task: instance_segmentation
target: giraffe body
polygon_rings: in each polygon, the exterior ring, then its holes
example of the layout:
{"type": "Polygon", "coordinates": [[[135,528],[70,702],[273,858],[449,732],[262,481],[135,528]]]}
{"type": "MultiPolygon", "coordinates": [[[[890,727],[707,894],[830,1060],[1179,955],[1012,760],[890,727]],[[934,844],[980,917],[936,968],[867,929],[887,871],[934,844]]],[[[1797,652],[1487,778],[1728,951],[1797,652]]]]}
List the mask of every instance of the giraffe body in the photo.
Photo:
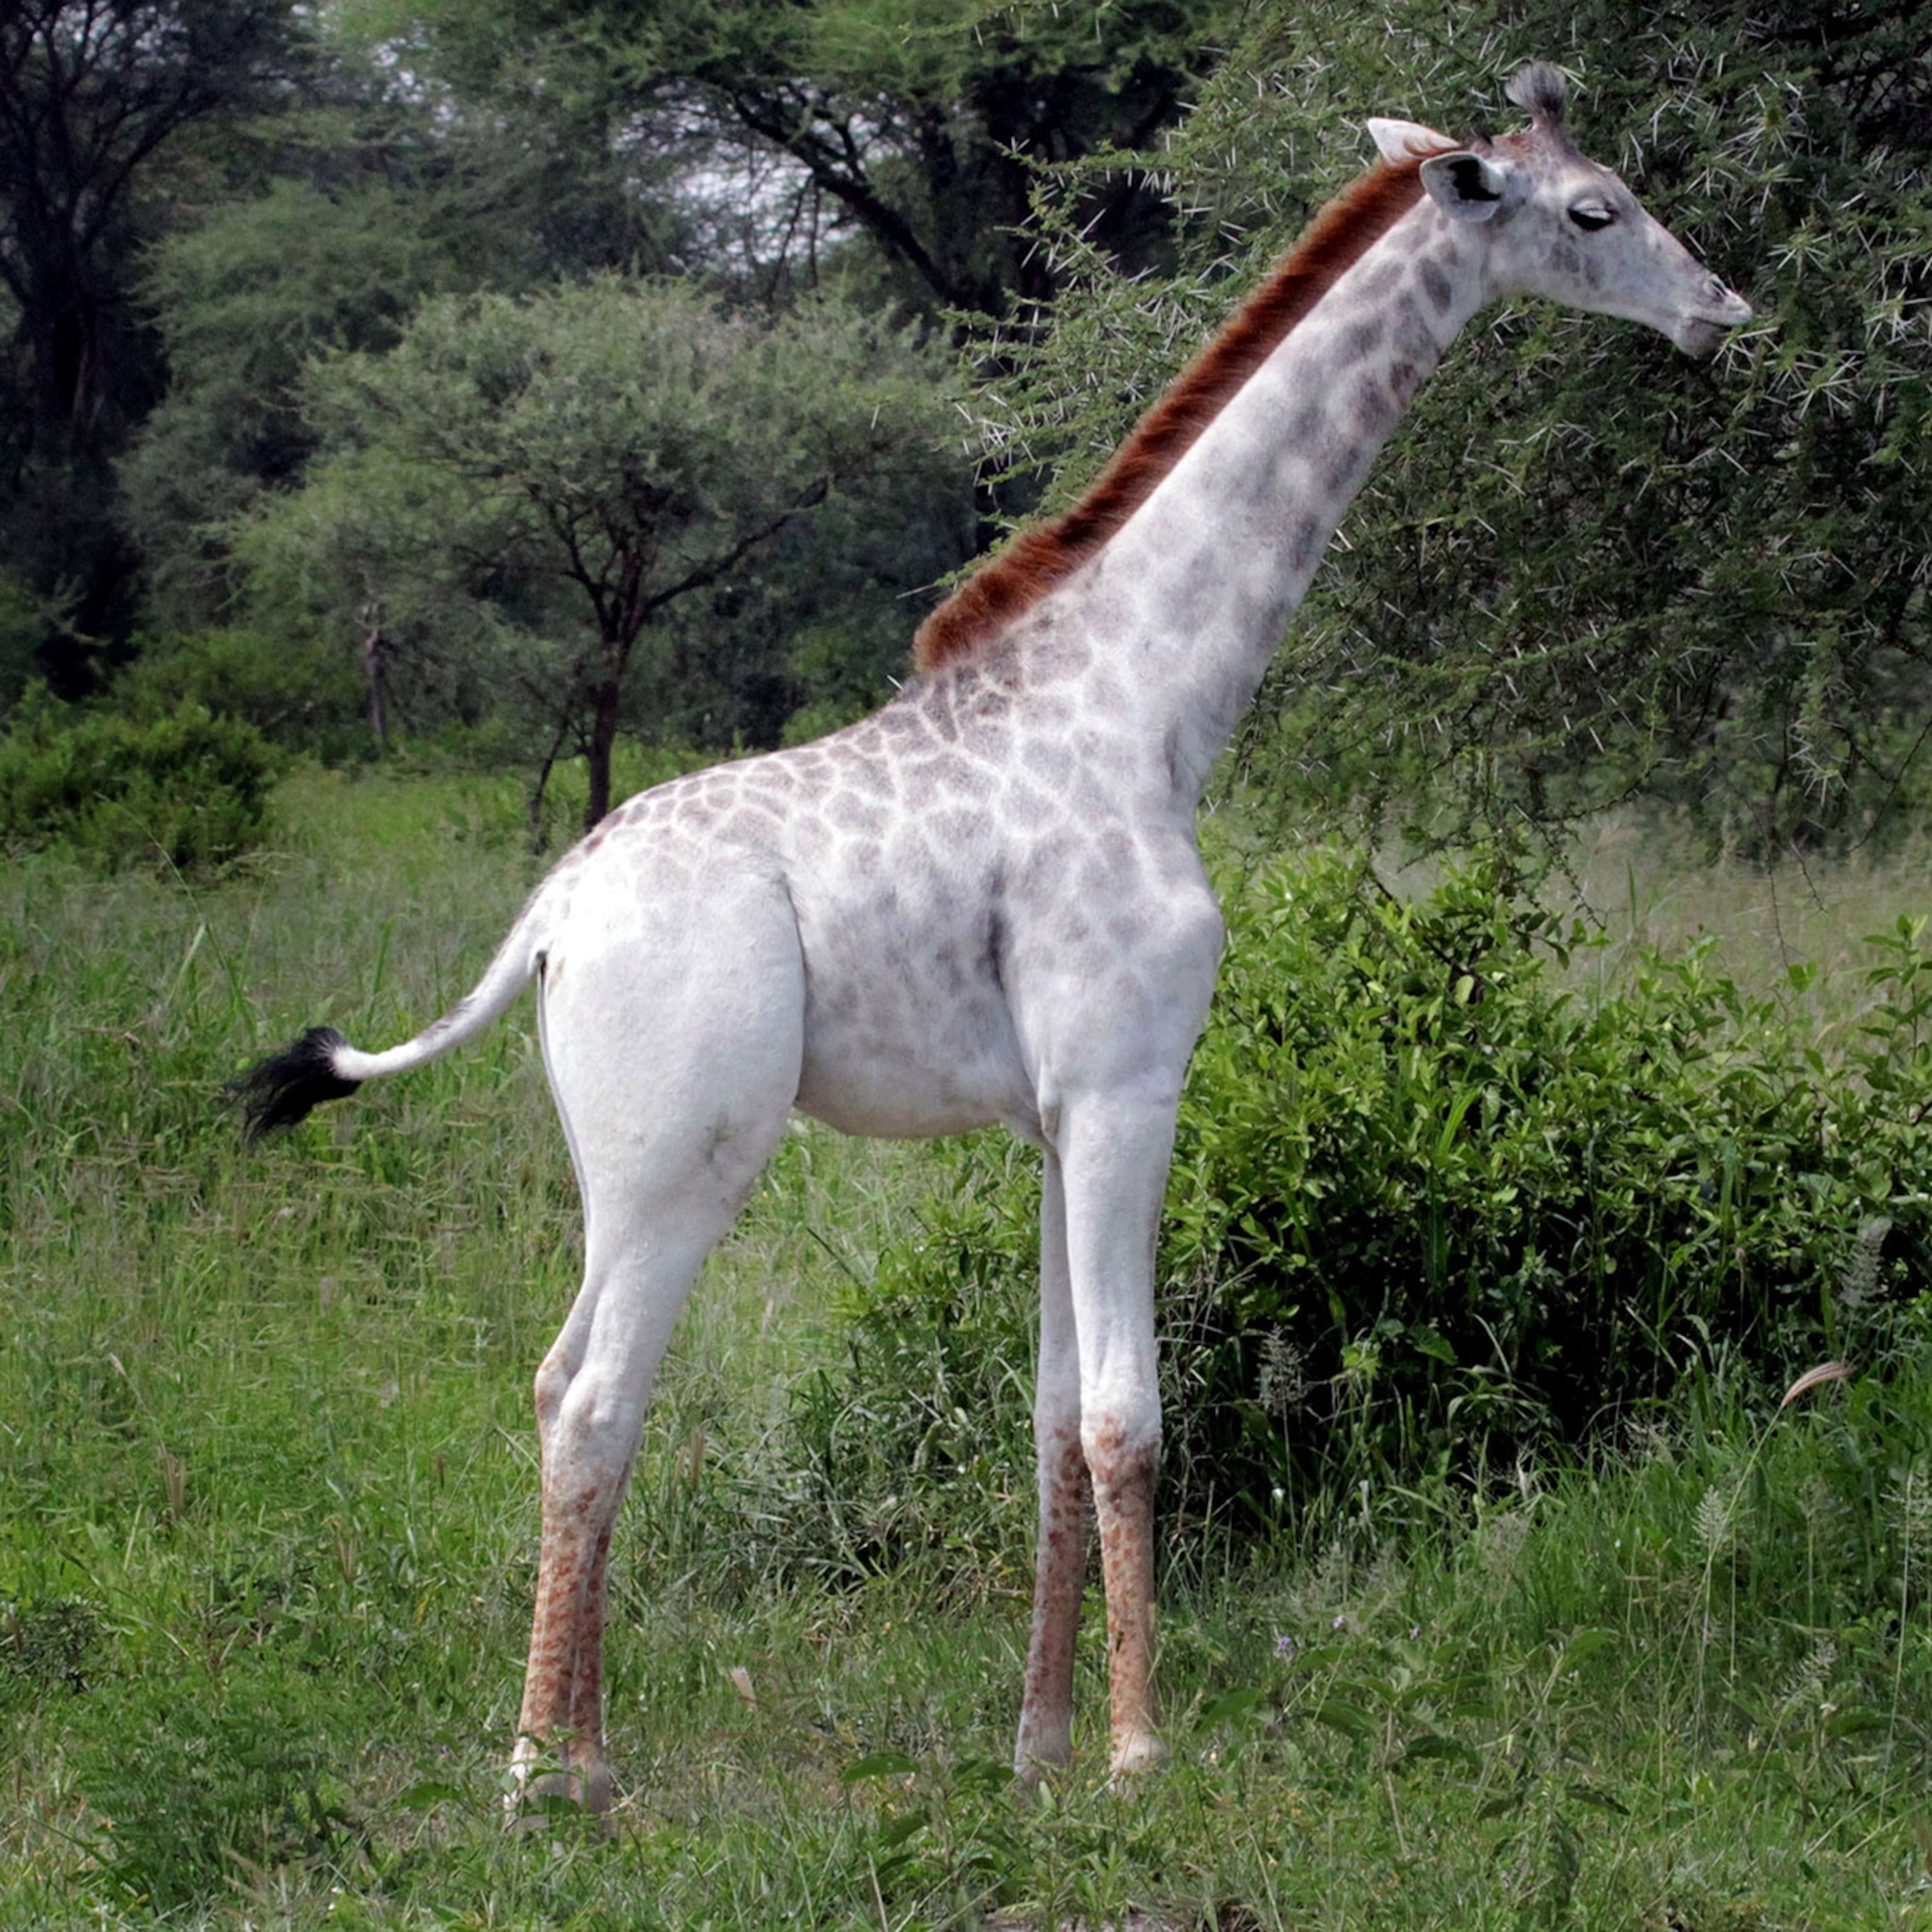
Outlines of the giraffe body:
{"type": "Polygon", "coordinates": [[[1214,404],[1141,433],[1159,460],[1111,470],[1090,500],[1022,558],[1032,578],[967,589],[968,622],[922,633],[922,674],[880,712],[815,744],[687,776],[615,811],[540,886],[474,994],[412,1042],[371,1055],[320,1031],[247,1077],[256,1122],[274,1125],[364,1079],[406,1070],[478,1030],[537,974],[544,1053],[586,1208],[584,1286],[536,1380],[544,1472],[542,1558],[516,1760],[530,1772],[561,1742],[566,1787],[596,1810],[610,1802],[600,1685],[604,1566],[653,1376],[697,1269],[731,1222],[795,1107],[851,1133],[922,1136],[1000,1123],[1043,1150],[1040,1342],[1035,1410],[1040,1507],[1035,1600],[1015,1761],[1025,1774],[1069,1760],[1073,1649],[1092,1521],[1097,1519],[1108,1610],[1113,1767],[1124,1774],[1160,1761],[1152,1701],[1152,1490],[1160,1443],[1153,1309],[1154,1246],[1182,1080],[1212,993],[1222,926],[1196,847],[1194,818],[1209,766],[1250,698],[1341,515],[1408,402],[1468,318],[1496,296],[1539,293],[1648,322],[1701,353],[1750,314],[1563,133],[1560,80],[1532,67],[1511,90],[1534,118],[1526,134],[1466,148],[1404,122],[1370,124],[1382,152],[1371,236],[1334,230],[1318,288],[1288,292],[1286,332],[1250,352],[1214,404]]]}

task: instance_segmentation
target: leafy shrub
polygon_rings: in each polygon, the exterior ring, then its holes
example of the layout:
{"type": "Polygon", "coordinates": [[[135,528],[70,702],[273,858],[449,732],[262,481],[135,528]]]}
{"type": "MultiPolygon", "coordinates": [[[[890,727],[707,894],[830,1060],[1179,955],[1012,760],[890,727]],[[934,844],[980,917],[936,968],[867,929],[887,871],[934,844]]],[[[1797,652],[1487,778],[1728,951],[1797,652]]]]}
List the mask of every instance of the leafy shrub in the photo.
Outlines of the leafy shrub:
{"type": "Polygon", "coordinates": [[[142,721],[156,722],[191,704],[217,716],[243,718],[274,743],[337,762],[373,748],[365,716],[366,694],[347,653],[306,636],[277,640],[247,630],[224,628],[186,637],[149,649],[122,675],[113,693],[117,708],[142,721]]]}
{"type": "MultiPolygon", "coordinates": [[[[1926,1276],[1932,1152],[1917,1121],[1932,1067],[1932,964],[1910,927],[1885,939],[1871,980],[1885,998],[1835,1066],[1774,1001],[1748,998],[1701,952],[1646,958],[1618,991],[1586,1000],[1565,968],[1586,935],[1530,898],[1506,857],[1483,856],[1415,904],[1390,899],[1360,865],[1320,852],[1269,869],[1233,899],[1222,984],[1184,1100],[1159,1263],[1170,1510],[1261,1529],[1311,1496],[1508,1463],[1528,1450],[1586,1442],[1720,1348],[1766,1376],[1880,1342],[1888,1306],[1926,1276]]],[[[1035,1164],[988,1138],[960,1144],[949,1180],[855,1299],[850,1373],[806,1385],[794,1418],[815,1508],[849,1562],[866,1563],[946,1540],[966,1492],[1023,1514],[1034,1309],[1035,1164]]]]}
{"type": "Polygon", "coordinates": [[[793,1390],[788,1441],[758,1478],[778,1568],[839,1577],[892,1568],[922,1552],[968,1552],[968,1571],[985,1588],[1019,1580],[990,1574],[994,1562],[1028,1561],[1024,1523],[1031,1520],[1031,1488],[1016,1475],[1031,1466],[1031,1370],[1037,1312],[1038,1160],[1029,1150],[1002,1135],[948,1144],[949,1186],[919,1204],[915,1234],[882,1251],[874,1277],[848,1295],[847,1364],[816,1371],[793,1390]]]}
{"type": "Polygon", "coordinates": [[[0,713],[16,701],[31,681],[38,655],[49,633],[60,627],[59,613],[46,599],[35,594],[21,579],[4,570],[0,570],[0,713]]]}
{"type": "Polygon", "coordinates": [[[277,755],[254,726],[238,718],[212,716],[205,708],[185,701],[171,713],[144,722],[106,713],[67,714],[32,694],[11,732],[0,743],[0,840],[26,846],[59,845],[105,866],[157,861],[184,869],[224,862],[260,842],[266,830],[268,792],[280,766],[277,755]]]}
{"type": "Polygon", "coordinates": [[[227,1893],[244,1860],[266,1869],[326,1854],[350,1825],[339,1782],[329,1768],[334,1751],[319,1730],[314,1683],[301,1677],[259,1670],[224,1688],[187,1692],[178,1686],[122,1685],[111,1732],[78,1754],[82,1786],[93,1810],[106,1820],[106,1840],[100,1855],[106,1878],[117,1892],[160,1913],[227,1893]]]}
{"type": "Polygon", "coordinates": [[[1901,934],[1880,973],[1901,995],[1846,1069],[1828,1066],[1803,1025],[1712,970],[1707,951],[1643,960],[1627,984],[1593,1002],[1578,998],[1563,969],[1586,934],[1522,896],[1508,862],[1492,854],[1412,905],[1376,893],[1362,872],[1330,857],[1266,880],[1239,905],[1221,998],[1189,1088],[1170,1198],[1163,1270],[1190,1450],[1219,1496],[1264,1514],[1277,1486],[1346,1456],[1353,1478],[1399,1476],[1444,1461],[1506,1460],[1547,1441],[1574,1442],[1671,1387],[1716,1339],[1769,1375],[1843,1346],[1870,1310],[1838,1292],[1848,1272],[1862,1269],[1866,1302],[1907,1259],[1923,1274],[1927,1150],[1880,1095],[1920,1054],[1894,1024],[1920,968],[1915,934],[1901,934]]]}
{"type": "Polygon", "coordinates": [[[0,1709],[56,1690],[77,1694],[86,1688],[102,1630],[99,1611],[86,1602],[66,1596],[38,1596],[0,1606],[0,1709]]]}

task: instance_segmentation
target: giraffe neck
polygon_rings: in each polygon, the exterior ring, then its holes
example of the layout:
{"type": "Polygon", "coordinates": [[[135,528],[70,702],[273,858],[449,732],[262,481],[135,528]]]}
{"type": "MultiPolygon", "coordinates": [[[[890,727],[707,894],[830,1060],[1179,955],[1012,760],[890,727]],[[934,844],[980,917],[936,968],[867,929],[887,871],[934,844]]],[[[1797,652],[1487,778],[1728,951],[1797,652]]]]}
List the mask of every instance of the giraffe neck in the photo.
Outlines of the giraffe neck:
{"type": "Polygon", "coordinates": [[[1479,232],[1446,218],[1425,200],[1355,264],[1221,411],[1174,469],[1066,592],[1078,600],[1053,626],[1084,665],[1091,701],[1118,720],[1125,713],[1160,750],[1190,808],[1265,670],[1346,509],[1420,385],[1488,293],[1479,232]],[[1090,656],[1075,639],[1084,629],[1090,656]]]}

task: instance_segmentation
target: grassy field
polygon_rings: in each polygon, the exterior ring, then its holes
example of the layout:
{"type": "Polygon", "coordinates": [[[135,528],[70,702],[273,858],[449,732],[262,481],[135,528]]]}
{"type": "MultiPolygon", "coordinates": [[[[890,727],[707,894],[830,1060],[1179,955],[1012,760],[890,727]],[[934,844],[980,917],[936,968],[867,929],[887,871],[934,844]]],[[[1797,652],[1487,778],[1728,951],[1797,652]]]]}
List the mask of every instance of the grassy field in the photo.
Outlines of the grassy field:
{"type": "MultiPolygon", "coordinates": [[[[252,1054],[322,1018],[374,1045],[411,1031],[468,986],[532,879],[514,786],[461,779],[356,782],[309,772],[286,787],[278,851],[218,886],[89,878],[40,858],[0,872],[0,1700],[11,1747],[0,1786],[0,1922],[9,1925],[824,1927],[1151,1923],[1190,1926],[1731,1928],[1932,1925],[1932,1341],[1908,1321],[1892,1357],[1779,1411],[1714,1373],[1594,1466],[1534,1471],[1480,1496],[1444,1484],[1408,1497],[1400,1538],[1331,1522],[1265,1552],[1196,1550],[1164,1580],[1162,1681],[1177,1756],[1170,1774],[1123,1796],[1105,1786],[1098,1592],[1082,1639],[1079,1767],[1030,1802],[1004,1775],[1025,1628],[1028,1550],[974,1534],[890,1575],[814,1570],[772,1528],[794,1474],[794,1388],[838,1352],[841,1292],[920,1198],[922,1154],[796,1131],[697,1294],[660,1387],[616,1562],[609,1688],[619,1828],[506,1835],[498,1819],[535,1564],[536,1485],[528,1380],[576,1285],[576,1204],[525,1011],[470,1054],[369,1094],[262,1150],[238,1149],[218,1085],[252,1054]]],[[[1711,928],[1771,984],[1792,951],[1826,968],[1803,996],[1848,1024],[1864,992],[1856,944],[1914,902],[1920,873],[1904,863],[1806,881],[1656,867],[1628,829],[1610,827],[1585,868],[1606,914],[1655,939],[1711,928]]],[[[999,1472],[1023,1520],[1031,1471],[999,1472]]]]}

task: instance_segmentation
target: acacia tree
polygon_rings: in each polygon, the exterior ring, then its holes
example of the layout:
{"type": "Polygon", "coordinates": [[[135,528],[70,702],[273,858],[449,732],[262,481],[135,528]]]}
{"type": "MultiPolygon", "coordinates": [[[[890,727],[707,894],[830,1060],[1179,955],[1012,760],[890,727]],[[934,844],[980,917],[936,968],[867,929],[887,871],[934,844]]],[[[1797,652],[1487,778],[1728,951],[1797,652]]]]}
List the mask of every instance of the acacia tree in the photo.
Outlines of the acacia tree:
{"type": "Polygon", "coordinates": [[[407,311],[430,287],[454,280],[449,254],[424,235],[421,208],[380,179],[334,196],[290,180],[219,210],[202,225],[172,236],[150,252],[143,290],[168,354],[170,392],[148,418],[117,468],[129,524],[141,544],[146,577],[146,623],[164,632],[187,633],[212,620],[223,607],[228,574],[217,532],[260,491],[297,482],[313,443],[301,414],[298,382],[305,357],[332,347],[386,349],[395,341],[407,311]]]}
{"type": "Polygon", "coordinates": [[[387,355],[338,355],[313,368],[308,410],[326,449],[301,489],[257,508],[234,532],[238,551],[269,604],[316,595],[362,639],[387,628],[392,603],[420,620],[455,596],[532,643],[518,673],[553,720],[552,758],[575,734],[589,764],[588,825],[610,808],[611,754],[639,643],[676,608],[739,571],[836,496],[884,487],[894,472],[922,494],[932,490],[942,388],[906,345],[831,308],[812,307],[769,325],[727,315],[685,284],[604,278],[524,300],[495,296],[429,302],[387,355]]]}
{"type": "Polygon", "coordinates": [[[308,358],[331,349],[382,351],[394,345],[405,318],[428,293],[484,288],[517,292],[603,271],[648,274],[699,252],[670,209],[670,188],[632,156],[613,154],[568,102],[466,101],[361,49],[338,16],[325,47],[333,56],[298,110],[262,126],[266,148],[259,170],[199,178],[200,206],[176,209],[176,226],[142,252],[139,297],[166,358],[167,389],[117,465],[127,523],[142,550],[144,628],[150,636],[190,633],[221,622],[234,586],[216,531],[262,490],[291,488],[314,450],[302,411],[298,379],[308,358]]]}

